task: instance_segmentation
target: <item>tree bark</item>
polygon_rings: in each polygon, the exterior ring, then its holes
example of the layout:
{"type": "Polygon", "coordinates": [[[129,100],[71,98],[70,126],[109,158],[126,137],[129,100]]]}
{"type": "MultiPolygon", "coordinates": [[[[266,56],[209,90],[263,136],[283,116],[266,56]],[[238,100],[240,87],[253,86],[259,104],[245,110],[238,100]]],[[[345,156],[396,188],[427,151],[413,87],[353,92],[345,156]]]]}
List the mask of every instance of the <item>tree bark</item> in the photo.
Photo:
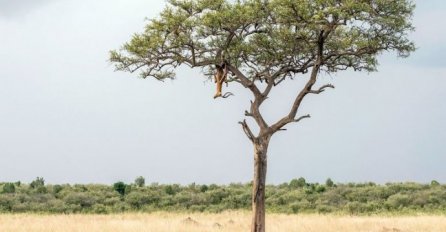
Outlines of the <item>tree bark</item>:
{"type": "Polygon", "coordinates": [[[252,189],[252,205],[253,215],[251,227],[251,232],[265,232],[265,187],[267,167],[267,150],[269,142],[269,138],[254,143],[254,175],[252,189]]]}

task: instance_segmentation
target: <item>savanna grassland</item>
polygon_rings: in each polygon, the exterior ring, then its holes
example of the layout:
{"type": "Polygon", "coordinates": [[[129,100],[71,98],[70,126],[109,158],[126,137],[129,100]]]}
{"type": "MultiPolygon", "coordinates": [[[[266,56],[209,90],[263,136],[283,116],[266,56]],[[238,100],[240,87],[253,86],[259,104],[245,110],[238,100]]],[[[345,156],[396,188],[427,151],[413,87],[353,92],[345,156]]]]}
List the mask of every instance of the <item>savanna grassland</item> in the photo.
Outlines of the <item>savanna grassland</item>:
{"type": "MultiPolygon", "coordinates": [[[[219,214],[203,213],[169,213],[165,212],[146,214],[135,213],[104,215],[84,215],[80,214],[60,215],[12,214],[0,215],[0,232],[79,232],[83,231],[94,232],[146,232],[150,231],[157,232],[210,232],[214,231],[223,232],[234,232],[249,231],[250,221],[250,211],[228,211],[219,214]]],[[[294,231],[305,232],[422,232],[446,232],[446,217],[442,216],[366,216],[362,217],[352,216],[318,215],[314,214],[302,215],[267,214],[267,230],[273,232],[290,232],[294,231]]]]}
{"type": "MultiPolygon", "coordinates": [[[[0,232],[45,232],[49,231],[72,232],[127,232],[152,231],[156,232],[217,231],[249,231],[251,216],[251,184],[207,185],[192,184],[188,185],[165,185],[154,183],[146,185],[144,178],[140,177],[133,183],[118,182],[112,185],[94,184],[70,184],[56,185],[46,184],[43,178],[37,178],[30,183],[12,182],[0,183],[0,232]]],[[[434,181],[428,184],[412,183],[390,183],[381,185],[373,183],[335,183],[329,179],[324,183],[307,183],[303,177],[278,185],[268,185],[266,189],[267,227],[268,231],[286,232],[290,231],[319,232],[446,232],[446,186],[434,181]]]]}

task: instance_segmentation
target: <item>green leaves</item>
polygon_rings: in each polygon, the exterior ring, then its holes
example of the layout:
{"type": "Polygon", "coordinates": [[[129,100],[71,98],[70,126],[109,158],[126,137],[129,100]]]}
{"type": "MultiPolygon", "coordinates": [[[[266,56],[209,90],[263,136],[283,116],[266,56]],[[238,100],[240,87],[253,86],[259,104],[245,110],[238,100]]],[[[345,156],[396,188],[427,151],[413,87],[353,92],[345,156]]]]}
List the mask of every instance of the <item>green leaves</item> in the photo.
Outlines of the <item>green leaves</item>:
{"type": "Polygon", "coordinates": [[[318,58],[322,59],[321,70],[329,73],[348,69],[370,71],[376,70],[378,55],[386,51],[395,51],[400,57],[407,57],[416,47],[408,38],[408,33],[414,29],[411,22],[414,5],[410,0],[273,0],[242,0],[238,1],[216,0],[168,0],[169,5],[160,13],[158,18],[150,20],[143,33],[137,34],[119,50],[110,52],[110,61],[115,64],[117,70],[133,72],[138,71],[143,78],[150,76],[160,80],[175,78],[174,69],[181,64],[205,69],[209,78],[215,65],[225,60],[240,70],[251,80],[267,80],[272,78],[278,83],[287,77],[306,72],[314,66],[318,58]]]}

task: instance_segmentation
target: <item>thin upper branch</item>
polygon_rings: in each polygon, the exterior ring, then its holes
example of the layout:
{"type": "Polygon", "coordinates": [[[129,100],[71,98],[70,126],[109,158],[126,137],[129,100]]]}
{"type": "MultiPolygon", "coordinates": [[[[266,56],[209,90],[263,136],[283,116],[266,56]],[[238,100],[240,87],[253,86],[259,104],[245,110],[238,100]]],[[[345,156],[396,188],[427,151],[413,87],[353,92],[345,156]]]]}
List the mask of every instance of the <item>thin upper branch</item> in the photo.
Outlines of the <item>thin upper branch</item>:
{"type": "Polygon", "coordinates": [[[257,139],[255,135],[252,132],[246,121],[247,120],[244,120],[238,123],[242,125],[242,128],[248,138],[251,142],[255,142],[256,138],[257,139]]]}
{"type": "Polygon", "coordinates": [[[330,88],[334,89],[336,87],[331,84],[327,84],[322,86],[317,90],[310,90],[309,93],[314,94],[319,94],[325,91],[325,89],[330,88]]]}

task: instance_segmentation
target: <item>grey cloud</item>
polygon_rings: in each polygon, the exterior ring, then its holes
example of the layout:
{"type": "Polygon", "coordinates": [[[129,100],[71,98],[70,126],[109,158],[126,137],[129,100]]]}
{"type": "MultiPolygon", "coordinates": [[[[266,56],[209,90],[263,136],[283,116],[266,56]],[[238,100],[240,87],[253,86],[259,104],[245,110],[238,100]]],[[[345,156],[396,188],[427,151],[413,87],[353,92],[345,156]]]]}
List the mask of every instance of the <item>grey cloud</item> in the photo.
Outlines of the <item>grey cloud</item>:
{"type": "Polygon", "coordinates": [[[0,18],[10,18],[21,17],[25,16],[29,13],[36,9],[53,1],[54,0],[0,0],[0,18]]]}

